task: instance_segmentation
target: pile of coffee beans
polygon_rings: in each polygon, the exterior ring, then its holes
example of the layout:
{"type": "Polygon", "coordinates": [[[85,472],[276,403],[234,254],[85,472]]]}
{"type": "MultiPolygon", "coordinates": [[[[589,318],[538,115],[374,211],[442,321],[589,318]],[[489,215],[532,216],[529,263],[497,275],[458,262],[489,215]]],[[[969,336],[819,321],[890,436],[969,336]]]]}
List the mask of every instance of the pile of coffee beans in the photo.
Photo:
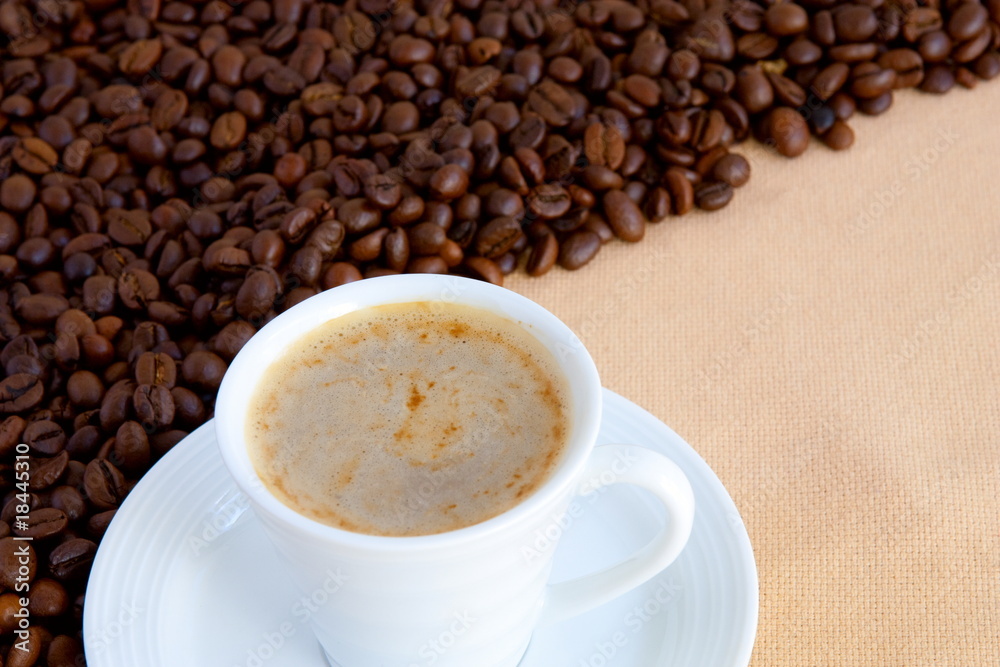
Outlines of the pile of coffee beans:
{"type": "Polygon", "coordinates": [[[148,467],[212,413],[214,396],[228,363],[248,338],[277,313],[322,290],[366,277],[402,272],[461,273],[496,283],[520,265],[532,276],[585,266],[613,238],[637,243],[651,221],[726,206],[750,175],[749,163],[729,148],[753,135],[784,156],[798,156],[817,138],[832,149],[847,149],[855,138],[847,122],[855,112],[878,115],[890,107],[895,89],[912,87],[936,94],[1000,74],[1000,1],[899,0],[764,2],[748,0],[416,0],[349,0],[339,4],[292,0],[0,0],[0,489],[0,656],[8,667],[81,665],[80,615],[86,578],[97,544],[120,503],[148,467]],[[12,535],[31,536],[30,652],[11,649],[21,596],[14,593],[19,567],[12,535]],[[14,454],[19,441],[31,451],[28,496],[16,497],[14,454]],[[24,499],[31,512],[22,526],[14,520],[24,499]]]}

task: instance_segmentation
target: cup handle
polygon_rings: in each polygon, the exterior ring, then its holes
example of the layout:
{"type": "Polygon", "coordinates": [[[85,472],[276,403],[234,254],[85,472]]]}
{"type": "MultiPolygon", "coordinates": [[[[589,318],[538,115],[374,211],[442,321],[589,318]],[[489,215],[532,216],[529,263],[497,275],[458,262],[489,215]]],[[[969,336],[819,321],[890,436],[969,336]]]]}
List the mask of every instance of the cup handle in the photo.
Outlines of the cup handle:
{"type": "Polygon", "coordinates": [[[556,584],[549,585],[538,625],[548,625],[582,613],[601,605],[631,590],[653,578],[676,559],[688,541],[693,523],[695,504],[692,490],[688,479],[678,466],[666,457],[647,448],[631,445],[614,444],[596,447],[588,460],[576,495],[587,495],[602,487],[620,483],[628,483],[644,488],[656,495],[668,511],[668,524],[647,545],[625,561],[594,573],[556,584]]]}

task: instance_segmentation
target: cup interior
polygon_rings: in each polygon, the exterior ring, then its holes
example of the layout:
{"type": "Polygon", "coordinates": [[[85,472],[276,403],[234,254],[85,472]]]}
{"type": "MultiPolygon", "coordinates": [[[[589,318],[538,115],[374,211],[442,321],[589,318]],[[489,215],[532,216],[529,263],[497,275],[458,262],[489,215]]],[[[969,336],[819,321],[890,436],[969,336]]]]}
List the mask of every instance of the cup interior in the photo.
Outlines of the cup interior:
{"type": "Polygon", "coordinates": [[[569,328],[547,310],[517,293],[484,282],[454,276],[410,275],[373,278],[345,285],[317,294],[283,313],[262,328],[239,352],[225,375],[217,397],[215,423],[222,458],[232,477],[258,508],[278,520],[319,537],[372,549],[393,548],[405,541],[408,547],[432,547],[480,537],[491,532],[504,530],[554,501],[574,484],[592,448],[600,422],[601,394],[599,377],[592,358],[569,328]],[[270,493],[256,473],[246,448],[245,427],[249,399],[268,368],[304,333],[345,314],[372,306],[421,301],[440,301],[485,309],[519,323],[553,354],[570,388],[570,433],[565,454],[547,482],[514,508],[481,523],[445,533],[411,537],[386,537],[351,532],[323,524],[296,512],[270,493]]]}

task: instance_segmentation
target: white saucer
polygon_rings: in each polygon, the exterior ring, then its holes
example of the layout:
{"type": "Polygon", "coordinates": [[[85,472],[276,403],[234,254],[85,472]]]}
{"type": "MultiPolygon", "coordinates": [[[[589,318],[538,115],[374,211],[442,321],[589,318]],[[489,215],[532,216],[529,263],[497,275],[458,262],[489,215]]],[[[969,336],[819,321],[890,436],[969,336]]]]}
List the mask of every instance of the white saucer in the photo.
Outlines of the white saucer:
{"type": "MultiPolygon", "coordinates": [[[[84,615],[86,653],[89,667],[327,667],[306,623],[308,608],[277,571],[276,555],[222,464],[210,421],[181,442],[142,479],[120,509],[101,543],[88,585],[84,615]]],[[[692,448],[659,420],[627,400],[605,389],[604,417],[598,444],[619,442],[643,445],[664,452],[687,473],[698,505],[691,540],[678,560],[648,584],[596,610],[536,632],[520,667],[745,667],[749,663],[758,617],[758,581],[752,550],[743,522],[721,482],[692,448]]],[[[585,511],[567,531],[556,555],[554,580],[577,576],[623,559],[651,538],[662,520],[662,508],[643,491],[621,484],[584,502],[585,511]]]]}

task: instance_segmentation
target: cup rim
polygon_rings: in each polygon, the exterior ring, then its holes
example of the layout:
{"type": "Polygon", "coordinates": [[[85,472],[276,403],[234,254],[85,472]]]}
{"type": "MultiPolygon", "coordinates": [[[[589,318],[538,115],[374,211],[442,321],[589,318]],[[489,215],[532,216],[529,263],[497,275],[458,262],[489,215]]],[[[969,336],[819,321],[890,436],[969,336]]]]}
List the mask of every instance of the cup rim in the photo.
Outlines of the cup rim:
{"type": "Polygon", "coordinates": [[[225,374],[217,396],[214,422],[220,454],[229,473],[254,506],[278,521],[326,542],[334,542],[349,548],[380,552],[428,550],[480,541],[517,527],[560,500],[578,479],[594,445],[601,418],[601,383],[593,359],[572,330],[544,307],[511,290],[474,279],[448,275],[422,274],[383,276],[350,283],[314,295],[277,316],[258,331],[236,355],[225,374]],[[510,509],[485,521],[447,532],[414,536],[381,536],[350,531],[325,524],[295,511],[269,492],[254,468],[245,445],[243,427],[250,392],[281,350],[309,330],[339,316],[368,307],[396,303],[443,300],[432,297],[436,290],[439,295],[454,294],[453,303],[491,309],[481,302],[506,305],[522,314],[517,318],[552,351],[561,370],[574,367],[574,375],[582,376],[582,381],[571,383],[571,432],[566,451],[557,469],[533,494],[510,509]],[[270,358],[265,364],[258,360],[270,358]]]}

